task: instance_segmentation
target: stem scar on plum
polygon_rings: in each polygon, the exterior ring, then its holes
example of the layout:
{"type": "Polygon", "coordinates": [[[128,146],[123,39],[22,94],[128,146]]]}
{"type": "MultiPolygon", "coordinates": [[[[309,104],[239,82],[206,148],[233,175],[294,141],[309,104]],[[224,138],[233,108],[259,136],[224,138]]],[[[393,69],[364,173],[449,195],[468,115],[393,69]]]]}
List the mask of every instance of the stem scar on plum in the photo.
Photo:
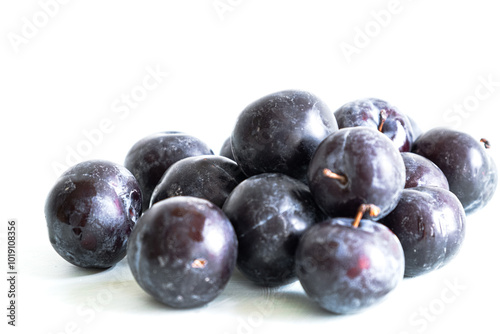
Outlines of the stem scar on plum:
{"type": "Polygon", "coordinates": [[[483,142],[486,149],[490,149],[491,148],[491,144],[490,143],[487,139],[483,138],[481,138],[480,141],[482,144],[483,142]]]}
{"type": "Polygon", "coordinates": [[[375,205],[371,204],[361,204],[359,208],[352,224],[353,227],[355,228],[359,227],[360,222],[364,214],[368,211],[370,216],[374,217],[378,216],[380,212],[380,208],[375,205]]]}
{"type": "Polygon", "coordinates": [[[337,180],[343,185],[346,185],[348,181],[347,177],[343,175],[332,172],[330,169],[326,168],[324,168],[323,171],[323,175],[329,178],[337,180]]]}
{"type": "Polygon", "coordinates": [[[208,261],[202,258],[198,258],[193,261],[191,265],[192,268],[204,268],[206,266],[207,262],[208,261]]]}
{"type": "Polygon", "coordinates": [[[382,132],[383,126],[386,120],[388,115],[387,116],[387,111],[385,109],[381,109],[380,112],[380,121],[378,129],[379,132],[382,132]]]}

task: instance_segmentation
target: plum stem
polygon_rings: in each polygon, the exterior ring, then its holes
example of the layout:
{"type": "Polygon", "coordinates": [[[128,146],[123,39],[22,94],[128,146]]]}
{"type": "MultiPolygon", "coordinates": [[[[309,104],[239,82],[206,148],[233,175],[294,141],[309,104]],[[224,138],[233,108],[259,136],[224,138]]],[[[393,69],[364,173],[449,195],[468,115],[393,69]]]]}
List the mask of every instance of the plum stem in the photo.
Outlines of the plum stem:
{"type": "Polygon", "coordinates": [[[358,227],[363,216],[368,210],[371,217],[377,216],[380,212],[380,208],[372,204],[361,204],[359,208],[352,224],[353,227],[356,228],[358,227]]]}
{"type": "Polygon", "coordinates": [[[379,132],[382,132],[382,129],[385,122],[387,118],[387,111],[384,109],[383,108],[380,112],[380,123],[378,129],[379,132]]]}
{"type": "Polygon", "coordinates": [[[329,178],[338,180],[340,183],[344,185],[347,184],[347,177],[343,175],[338,174],[331,171],[330,169],[324,168],[323,170],[323,174],[327,177],[329,178]]]}
{"type": "Polygon", "coordinates": [[[484,143],[485,148],[487,149],[491,148],[490,142],[486,139],[485,138],[481,138],[480,142],[483,143],[484,143]]]}

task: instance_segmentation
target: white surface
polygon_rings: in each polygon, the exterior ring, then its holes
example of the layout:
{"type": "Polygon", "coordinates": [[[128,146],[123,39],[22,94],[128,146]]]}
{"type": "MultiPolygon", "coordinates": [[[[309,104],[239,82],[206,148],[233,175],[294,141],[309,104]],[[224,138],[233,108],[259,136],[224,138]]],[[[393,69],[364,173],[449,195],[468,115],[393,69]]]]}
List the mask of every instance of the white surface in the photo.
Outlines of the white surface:
{"type": "MultiPolygon", "coordinates": [[[[383,303],[355,316],[333,316],[321,311],[306,298],[298,283],[278,290],[255,288],[237,273],[222,295],[206,307],[184,311],[172,310],[153,301],[135,283],[124,261],[106,272],[83,271],[68,264],[53,251],[48,240],[43,212],[44,200],[57,175],[53,167],[75,161],[70,152],[79,149],[83,159],[100,158],[122,163],[127,150],[139,139],[155,131],[182,130],[203,139],[217,152],[230,131],[239,112],[252,101],[274,91],[292,88],[308,90],[322,98],[333,110],[352,99],[371,96],[388,100],[417,120],[425,128],[438,125],[450,126],[491,140],[498,165],[500,141],[497,119],[492,118],[500,109],[500,55],[498,10],[493,1],[398,1],[306,1],[220,0],[231,8],[220,16],[213,6],[215,0],[171,1],[68,1],[44,16],[41,5],[50,1],[3,1],[0,5],[0,109],[2,114],[1,147],[1,252],[5,254],[6,221],[17,217],[19,225],[18,333],[120,333],[124,332],[199,333],[382,333],[386,334],[496,332],[499,294],[498,276],[498,194],[489,207],[469,218],[466,242],[458,257],[448,267],[423,277],[407,280],[383,303]],[[142,101],[131,101],[134,108],[125,107],[123,94],[147,92],[142,101]],[[359,47],[349,63],[341,49],[347,43],[359,47]],[[150,71],[169,72],[155,81],[148,77],[150,71]],[[378,15],[381,25],[372,14],[391,9],[393,15],[378,15]],[[94,134],[94,144],[87,146],[85,132],[94,134]],[[29,31],[27,20],[45,26],[29,31]],[[372,37],[363,39],[358,31],[368,28],[372,37]],[[24,38],[16,50],[11,40],[24,38]],[[100,138],[93,130],[107,131],[100,138]],[[462,106],[463,114],[452,107],[462,106]]],[[[6,279],[1,279],[1,332],[5,334],[6,322],[6,279]]],[[[6,274],[6,255],[1,257],[2,274],[6,274]]]]}

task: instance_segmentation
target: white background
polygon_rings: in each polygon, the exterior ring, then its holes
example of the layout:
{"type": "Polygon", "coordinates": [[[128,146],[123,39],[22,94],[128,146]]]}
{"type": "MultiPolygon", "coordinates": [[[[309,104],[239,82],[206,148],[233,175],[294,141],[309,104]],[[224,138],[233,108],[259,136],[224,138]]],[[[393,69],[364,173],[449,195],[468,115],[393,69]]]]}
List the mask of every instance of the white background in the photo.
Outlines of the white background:
{"type": "MultiPolygon", "coordinates": [[[[489,139],[498,165],[500,141],[496,114],[500,109],[500,22],[494,1],[433,1],[427,0],[327,1],[201,0],[179,1],[97,1],[3,1],[0,5],[0,40],[1,180],[0,203],[2,244],[0,254],[2,272],[6,274],[6,232],[8,218],[19,219],[18,333],[103,333],[108,332],[215,333],[376,333],[395,334],[410,333],[497,332],[499,290],[498,279],[498,194],[486,209],[468,218],[467,239],[458,257],[448,266],[431,274],[403,282],[385,302],[355,316],[334,316],[321,311],[306,298],[298,283],[279,290],[256,288],[236,274],[222,295],[205,307],[184,311],[172,310],[153,301],[134,281],[124,260],[110,271],[87,271],[73,267],[58,256],[49,244],[43,210],[45,197],[58,175],[58,168],[83,159],[100,158],[122,163],[129,148],[139,139],[155,131],[182,130],[207,142],[216,153],[230,132],[238,114],[249,103],[265,94],[289,88],[308,90],[323,99],[333,111],[348,100],[371,96],[388,100],[415,119],[425,129],[441,124],[489,139]],[[147,79],[150,71],[160,72],[157,82],[147,79]],[[93,134],[92,144],[84,134],[93,134]]],[[[2,333],[6,327],[7,284],[2,278],[0,296],[2,333]]]]}

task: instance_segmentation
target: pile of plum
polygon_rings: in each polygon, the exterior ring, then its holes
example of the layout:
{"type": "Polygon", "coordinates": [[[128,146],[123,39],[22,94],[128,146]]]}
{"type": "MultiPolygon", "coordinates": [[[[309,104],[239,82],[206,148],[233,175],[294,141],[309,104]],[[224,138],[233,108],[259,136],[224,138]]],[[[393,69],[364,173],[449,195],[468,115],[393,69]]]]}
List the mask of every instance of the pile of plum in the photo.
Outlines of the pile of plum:
{"type": "Polygon", "coordinates": [[[265,96],[247,106],[240,114],[230,136],[217,156],[203,141],[184,133],[174,132],[157,133],[141,139],[129,150],[123,165],[101,160],[86,161],[72,167],[59,178],[47,197],[45,211],[50,241],[57,253],[72,264],[86,268],[109,268],[125,257],[138,284],[148,293],[161,302],[175,308],[190,308],[206,304],[218,296],[227,284],[235,268],[258,286],[276,287],[299,280],[306,294],[326,310],[340,314],[358,312],[382,300],[406,277],[415,277],[443,267],[458,253],[465,236],[466,216],[484,207],[493,196],[497,183],[497,168],[485,149],[490,147],[487,140],[474,138],[465,133],[445,128],[435,128],[422,133],[413,120],[385,101],[371,98],[348,102],[333,113],[318,97],[305,91],[287,90],[265,96]]]}

